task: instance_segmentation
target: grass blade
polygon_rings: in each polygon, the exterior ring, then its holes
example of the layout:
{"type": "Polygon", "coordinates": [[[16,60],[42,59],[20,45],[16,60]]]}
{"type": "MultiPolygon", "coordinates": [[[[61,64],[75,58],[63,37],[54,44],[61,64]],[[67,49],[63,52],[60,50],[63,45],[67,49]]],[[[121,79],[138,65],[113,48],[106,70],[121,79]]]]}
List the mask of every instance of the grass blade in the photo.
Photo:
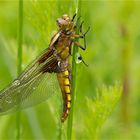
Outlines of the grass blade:
{"type": "MultiPolygon", "coordinates": [[[[18,34],[17,32],[18,36],[18,44],[17,42],[18,47],[17,60],[18,61],[17,64],[17,74],[19,75],[21,73],[22,67],[22,48],[23,34],[23,0],[19,0],[19,8],[18,13],[19,11],[18,20],[18,34]]],[[[17,129],[16,139],[19,140],[20,138],[20,127],[21,129],[20,124],[21,115],[20,117],[20,112],[21,111],[17,112],[16,117],[16,131],[17,129]]]]}
{"type": "MultiPolygon", "coordinates": [[[[76,46],[73,47],[73,51],[72,66],[72,100],[71,109],[68,120],[67,132],[67,136],[68,140],[71,140],[72,136],[72,130],[73,118],[74,106],[74,102],[76,91],[76,76],[77,66],[76,62],[75,58],[76,60],[76,55],[78,52],[78,47],[76,46]]],[[[80,9],[81,1],[79,0],[76,1],[77,4],[76,9],[77,17],[79,17],[80,13],[80,9]]],[[[78,27],[76,33],[78,34],[78,27]]]]}

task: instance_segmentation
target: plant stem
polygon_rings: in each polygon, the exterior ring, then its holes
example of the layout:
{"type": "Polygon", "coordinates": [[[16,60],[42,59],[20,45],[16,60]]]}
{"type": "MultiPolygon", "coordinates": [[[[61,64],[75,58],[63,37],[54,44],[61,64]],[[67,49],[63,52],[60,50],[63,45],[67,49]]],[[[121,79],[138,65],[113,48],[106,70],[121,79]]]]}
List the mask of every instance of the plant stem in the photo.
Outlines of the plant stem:
{"type": "Polygon", "coordinates": [[[21,73],[22,67],[22,48],[23,34],[23,0],[19,0],[19,9],[18,24],[18,57],[17,55],[18,59],[17,57],[18,62],[17,69],[17,74],[19,75],[21,73]]]}
{"type": "Polygon", "coordinates": [[[131,112],[130,108],[129,107],[128,100],[129,100],[130,84],[130,60],[131,44],[128,30],[127,29],[124,25],[121,25],[121,32],[123,45],[122,48],[123,46],[122,51],[122,64],[123,80],[123,87],[122,102],[122,119],[125,127],[128,127],[129,123],[129,115],[131,112]]]}
{"type": "MultiPolygon", "coordinates": [[[[73,119],[74,105],[74,101],[76,94],[76,78],[77,66],[76,62],[75,58],[76,60],[76,55],[78,52],[78,48],[77,46],[73,46],[73,51],[72,66],[72,100],[71,109],[68,120],[67,132],[67,136],[68,140],[71,140],[72,136],[72,129],[73,119]]],[[[77,2],[77,8],[76,6],[77,10],[76,9],[77,18],[80,14],[78,13],[80,13],[80,9],[81,1],[79,0],[75,1],[77,2]]],[[[77,27],[76,33],[78,34],[78,29],[77,27]]]]}
{"type": "MultiPolygon", "coordinates": [[[[18,36],[18,44],[17,42],[18,47],[17,60],[18,61],[17,64],[17,74],[19,75],[21,73],[22,67],[22,48],[23,34],[23,0],[19,0],[19,8],[18,13],[19,11],[18,20],[18,34],[17,32],[18,36]]],[[[16,139],[19,140],[20,138],[20,118],[21,120],[20,114],[20,110],[18,113],[17,111],[16,118],[16,132],[17,130],[16,139]]]]}

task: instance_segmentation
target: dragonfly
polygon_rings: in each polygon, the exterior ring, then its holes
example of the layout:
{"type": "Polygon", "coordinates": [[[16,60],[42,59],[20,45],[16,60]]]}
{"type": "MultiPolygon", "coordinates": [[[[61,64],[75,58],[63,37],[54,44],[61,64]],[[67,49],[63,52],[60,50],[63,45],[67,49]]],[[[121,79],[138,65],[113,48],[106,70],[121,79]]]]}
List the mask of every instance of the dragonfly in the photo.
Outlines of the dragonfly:
{"type": "MultiPolygon", "coordinates": [[[[83,23],[82,21],[79,27],[79,34],[75,33],[78,27],[78,22],[80,18],[80,16],[74,23],[74,20],[76,16],[76,14],[71,18],[66,14],[64,14],[64,15],[56,20],[56,23],[58,27],[58,30],[51,39],[49,46],[36,57],[25,69],[18,77],[5,88],[1,91],[0,92],[0,115],[3,115],[8,113],[12,111],[16,111],[20,108],[24,108],[32,106],[36,104],[38,104],[46,100],[51,95],[57,91],[55,91],[56,87],[54,86],[58,85],[60,90],[62,94],[63,104],[63,109],[61,117],[61,122],[64,122],[68,116],[69,115],[72,101],[71,94],[72,96],[72,78],[71,69],[69,61],[69,59],[72,54],[72,47],[75,46],[81,48],[82,50],[86,50],[86,41],[85,37],[90,28],[88,27],[87,31],[83,33],[82,27],[83,23]],[[82,46],[77,40],[77,39],[81,39],[80,38],[84,40],[84,45],[82,46]]],[[[81,55],[78,59],[81,61],[85,62],[83,61],[81,55]]]]}

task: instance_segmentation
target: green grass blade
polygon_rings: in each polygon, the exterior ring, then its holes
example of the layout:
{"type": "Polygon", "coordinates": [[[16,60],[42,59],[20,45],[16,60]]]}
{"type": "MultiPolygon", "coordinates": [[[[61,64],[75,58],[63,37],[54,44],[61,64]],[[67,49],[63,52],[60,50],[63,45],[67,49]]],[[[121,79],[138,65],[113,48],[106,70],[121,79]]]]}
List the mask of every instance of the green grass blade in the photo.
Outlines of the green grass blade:
{"type": "MultiPolygon", "coordinates": [[[[19,11],[18,20],[18,45],[17,43],[18,47],[17,60],[18,60],[17,65],[17,74],[19,75],[21,73],[22,67],[22,48],[23,34],[23,0],[19,0],[19,9],[18,13],[19,11]]],[[[20,117],[20,112],[21,111],[17,112],[16,117],[16,131],[17,129],[16,139],[19,140],[20,138],[20,127],[21,129],[20,124],[21,115],[20,117]]]]}
{"type": "Polygon", "coordinates": [[[18,58],[17,71],[18,76],[21,72],[22,68],[22,48],[23,34],[23,0],[19,0],[19,8],[18,23],[18,54],[17,58],[18,56],[17,60],[18,58]]]}
{"type": "MultiPolygon", "coordinates": [[[[78,48],[77,46],[73,46],[73,51],[72,66],[72,100],[71,109],[68,120],[67,135],[68,140],[71,140],[72,138],[72,130],[73,118],[74,106],[74,102],[76,91],[76,74],[77,68],[76,59],[76,55],[78,52],[78,48]]],[[[80,14],[80,9],[81,1],[79,0],[75,1],[77,2],[76,10],[77,16],[78,18],[80,14]]],[[[78,34],[78,27],[76,33],[78,34]]]]}

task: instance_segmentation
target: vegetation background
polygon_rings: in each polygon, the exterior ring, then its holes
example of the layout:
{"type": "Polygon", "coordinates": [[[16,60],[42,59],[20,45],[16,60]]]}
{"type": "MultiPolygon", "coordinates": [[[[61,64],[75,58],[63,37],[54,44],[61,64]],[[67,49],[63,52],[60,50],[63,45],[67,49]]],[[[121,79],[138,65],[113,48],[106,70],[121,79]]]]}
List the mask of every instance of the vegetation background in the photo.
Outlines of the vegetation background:
{"type": "MultiPolygon", "coordinates": [[[[87,36],[87,50],[85,51],[79,50],[89,67],[87,67],[81,62],[77,67],[77,72],[74,74],[77,76],[76,83],[76,94],[74,108],[72,131],[72,139],[105,139],[109,140],[116,139],[136,139],[134,140],[140,139],[140,113],[139,109],[140,101],[140,77],[140,54],[139,56],[140,48],[140,1],[136,0],[81,0],[77,1],[73,0],[27,0],[29,1],[23,1],[23,49],[22,57],[23,59],[22,66],[23,70],[43,49],[47,48],[53,33],[57,30],[56,19],[66,13],[72,17],[77,10],[80,10],[81,19],[84,20],[84,30],[86,30],[89,25],[91,29],[87,36]]],[[[60,122],[60,113],[62,100],[61,97],[61,92],[50,98],[45,102],[21,112],[20,128],[20,139],[67,139],[67,132],[71,132],[70,131],[66,121],[63,125],[60,122]]],[[[19,0],[0,0],[0,89],[2,89],[12,81],[17,75],[17,64],[18,58],[17,51],[18,49],[17,44],[18,20],[20,19],[18,10],[19,4],[19,0]]],[[[17,134],[18,129],[16,123],[17,122],[16,113],[11,114],[0,117],[0,139],[15,139],[17,134]]]]}

